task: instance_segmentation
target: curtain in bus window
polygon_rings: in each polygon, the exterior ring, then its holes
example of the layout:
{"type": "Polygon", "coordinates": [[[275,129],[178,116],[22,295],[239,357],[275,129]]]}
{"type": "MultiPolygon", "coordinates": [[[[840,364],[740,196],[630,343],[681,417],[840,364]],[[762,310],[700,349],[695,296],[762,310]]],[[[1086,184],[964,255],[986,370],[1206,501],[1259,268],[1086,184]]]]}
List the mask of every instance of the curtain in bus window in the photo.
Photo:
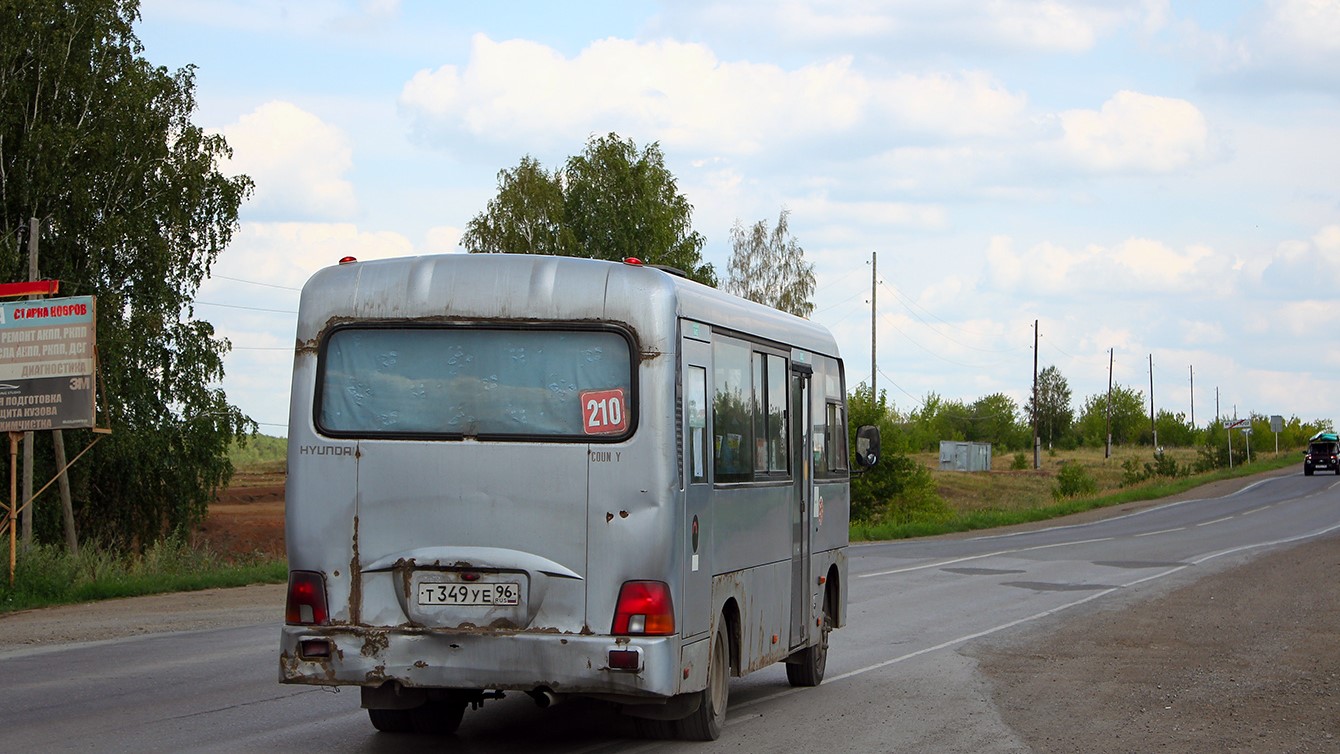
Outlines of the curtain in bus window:
{"type": "Polygon", "coordinates": [[[320,424],[326,431],[354,434],[439,434],[453,436],[565,436],[618,435],[630,427],[631,365],[627,341],[616,333],[600,331],[516,330],[480,330],[449,328],[352,328],[334,332],[323,353],[323,380],[320,386],[320,424]]]}
{"type": "Polygon", "coordinates": [[[768,354],[767,359],[767,469],[771,472],[788,472],[789,447],[787,441],[787,406],[788,371],[786,360],[782,357],[768,354]]]}
{"type": "Polygon", "coordinates": [[[748,481],[753,479],[753,395],[751,377],[751,350],[747,344],[720,336],[713,344],[713,365],[714,385],[712,410],[714,477],[716,482],[748,481]]]}
{"type": "Polygon", "coordinates": [[[750,404],[754,422],[754,470],[761,473],[787,473],[789,452],[787,444],[787,366],[784,357],[755,352],[751,355],[753,359],[753,392],[756,399],[750,404]]]}
{"type": "Polygon", "coordinates": [[[686,388],[687,397],[685,410],[689,432],[688,433],[690,476],[690,482],[698,483],[706,481],[706,459],[705,455],[706,441],[706,368],[690,365],[686,388]]]}

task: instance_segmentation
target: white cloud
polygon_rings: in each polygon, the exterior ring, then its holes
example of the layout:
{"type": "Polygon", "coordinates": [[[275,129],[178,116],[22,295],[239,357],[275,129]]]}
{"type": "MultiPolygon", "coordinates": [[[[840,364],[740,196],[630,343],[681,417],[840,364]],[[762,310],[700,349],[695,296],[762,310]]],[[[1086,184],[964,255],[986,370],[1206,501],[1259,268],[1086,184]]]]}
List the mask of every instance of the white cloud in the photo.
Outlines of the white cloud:
{"type": "Polygon", "coordinates": [[[901,47],[924,45],[943,51],[966,47],[1017,51],[1074,54],[1093,49],[1099,38],[1124,24],[1134,24],[1147,33],[1166,24],[1168,0],[1109,0],[1101,3],[1052,0],[940,0],[932,4],[919,0],[861,0],[839,3],[824,0],[738,1],[727,3],[710,2],[662,16],[653,30],[683,35],[690,29],[711,34],[718,30],[752,29],[755,41],[773,40],[781,47],[843,45],[864,41],[893,42],[901,47]]]}
{"type": "Polygon", "coordinates": [[[1093,251],[1073,252],[1051,243],[1040,243],[1022,254],[1014,252],[1011,239],[1004,237],[991,238],[986,255],[987,268],[992,287],[1002,290],[1021,290],[1060,293],[1074,289],[1079,282],[1070,275],[1072,270],[1093,256],[1093,251]]]}
{"type": "Polygon", "coordinates": [[[868,84],[852,71],[849,57],[813,64],[789,71],[774,65],[722,62],[702,45],[669,41],[643,43],[611,38],[594,41],[572,59],[542,44],[521,40],[497,42],[481,34],[474,37],[469,64],[463,69],[450,65],[418,72],[404,85],[399,102],[422,130],[430,133],[463,131],[478,139],[567,144],[583,142],[589,134],[614,131],[677,148],[690,148],[711,152],[751,154],[777,141],[840,130],[857,123],[868,100],[868,84]]]}
{"type": "Polygon", "coordinates": [[[1281,242],[1271,254],[1254,260],[1245,267],[1259,278],[1270,298],[1281,300],[1316,299],[1331,297],[1340,286],[1340,225],[1329,225],[1320,229],[1309,240],[1293,240],[1281,242]]]}
{"type": "Polygon", "coordinates": [[[1191,246],[1181,253],[1163,243],[1147,239],[1129,239],[1114,249],[1113,260],[1128,272],[1132,280],[1151,290],[1176,291],[1201,278],[1197,273],[1199,263],[1213,256],[1213,250],[1203,246],[1191,246]]]}
{"type": "Polygon", "coordinates": [[[1252,92],[1276,94],[1298,90],[1320,90],[1329,96],[1340,81],[1340,4],[1332,0],[1268,0],[1262,6],[1249,9],[1244,16],[1241,33],[1204,29],[1191,17],[1178,24],[1177,50],[1215,77],[1221,77],[1252,92]]]}
{"type": "Polygon", "coordinates": [[[1161,173],[1178,170],[1206,159],[1210,153],[1209,131],[1205,117],[1194,105],[1185,100],[1148,95],[1131,91],[1121,91],[1105,102],[1100,110],[1071,110],[1060,114],[1063,131],[1062,149],[1077,165],[1097,171],[1132,171],[1161,173]]]}
{"type": "Polygon", "coordinates": [[[1182,342],[1189,346],[1204,346],[1224,343],[1228,341],[1228,336],[1221,321],[1181,320],[1178,330],[1182,333],[1182,342]]]}
{"type": "Polygon", "coordinates": [[[424,253],[453,253],[459,251],[459,244],[462,233],[460,228],[449,226],[437,226],[428,229],[425,234],[424,253]]]}
{"type": "Polygon", "coordinates": [[[1274,0],[1267,3],[1268,17],[1261,30],[1262,48],[1267,55],[1283,60],[1292,60],[1304,65],[1335,64],[1340,61],[1340,4],[1332,0],[1274,0]]]}
{"type": "Polygon", "coordinates": [[[388,232],[366,232],[349,223],[250,223],[244,224],[226,253],[221,256],[213,271],[246,280],[299,288],[318,269],[336,264],[346,255],[365,260],[414,255],[416,251],[412,243],[400,234],[388,232]]]}
{"type": "Polygon", "coordinates": [[[1138,238],[1127,240],[1110,248],[1094,244],[1077,251],[1049,242],[1039,243],[1022,253],[1014,252],[1010,238],[998,237],[992,239],[985,254],[991,287],[1004,291],[1017,290],[1070,298],[1089,299],[1094,292],[1144,297],[1181,292],[1214,298],[1230,296],[1235,282],[1222,276],[1228,263],[1207,246],[1194,245],[1180,251],[1158,241],[1138,238]],[[1214,280],[1214,285],[1206,285],[1205,280],[1214,280]]]}
{"type": "Polygon", "coordinates": [[[990,74],[977,70],[955,75],[940,73],[920,75],[903,75],[873,85],[877,106],[888,114],[897,128],[953,137],[999,135],[1012,129],[1022,116],[1027,106],[1026,96],[1011,93],[990,74]]]}
{"type": "Polygon", "coordinates": [[[352,148],[343,132],[291,103],[276,101],[262,105],[221,130],[235,154],[223,168],[226,173],[245,173],[255,181],[255,193],[243,210],[245,214],[269,219],[302,220],[346,217],[358,208],[353,186],[345,176],[352,165],[352,148]]]}

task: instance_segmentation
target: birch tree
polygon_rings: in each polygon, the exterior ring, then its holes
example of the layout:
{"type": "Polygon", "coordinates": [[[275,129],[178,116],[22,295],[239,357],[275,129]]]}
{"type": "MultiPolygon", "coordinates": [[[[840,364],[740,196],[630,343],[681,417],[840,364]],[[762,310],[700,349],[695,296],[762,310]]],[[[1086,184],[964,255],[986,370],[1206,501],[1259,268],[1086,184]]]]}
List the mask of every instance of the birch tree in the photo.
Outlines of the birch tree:
{"type": "Polygon", "coordinates": [[[761,220],[745,229],[737,219],[731,231],[732,253],[726,290],[742,297],[802,317],[808,317],[815,308],[811,300],[816,283],[812,264],[805,261],[803,248],[788,230],[789,210],[782,209],[776,225],[771,229],[761,220]]]}

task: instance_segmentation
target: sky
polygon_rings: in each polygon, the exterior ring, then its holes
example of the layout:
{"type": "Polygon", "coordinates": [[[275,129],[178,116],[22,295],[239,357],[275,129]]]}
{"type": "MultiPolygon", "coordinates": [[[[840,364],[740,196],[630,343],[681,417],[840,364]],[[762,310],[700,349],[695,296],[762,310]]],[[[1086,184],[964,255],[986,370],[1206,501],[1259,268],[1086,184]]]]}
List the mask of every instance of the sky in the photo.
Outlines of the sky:
{"type": "Polygon", "coordinates": [[[726,279],[732,225],[775,224],[782,210],[817,279],[812,319],[833,331],[846,360],[848,387],[871,382],[872,287],[877,385],[902,412],[917,410],[930,394],[967,403],[1001,392],[1023,407],[1032,391],[1036,323],[1038,369],[1055,365],[1068,382],[1076,411],[1114,381],[1203,426],[1217,416],[1274,415],[1330,423],[1340,409],[1340,0],[850,0],[532,2],[475,3],[404,0],[143,0],[137,32],[149,62],[172,69],[195,65],[198,126],[225,136],[234,153],[222,172],[251,176],[256,191],[240,210],[240,227],[197,295],[195,312],[231,342],[222,388],[265,434],[285,435],[299,290],[311,274],[349,254],[361,259],[459,252],[460,233],[497,192],[497,174],[529,156],[553,170],[605,133],[659,146],[705,240],[704,257],[726,279]]]}

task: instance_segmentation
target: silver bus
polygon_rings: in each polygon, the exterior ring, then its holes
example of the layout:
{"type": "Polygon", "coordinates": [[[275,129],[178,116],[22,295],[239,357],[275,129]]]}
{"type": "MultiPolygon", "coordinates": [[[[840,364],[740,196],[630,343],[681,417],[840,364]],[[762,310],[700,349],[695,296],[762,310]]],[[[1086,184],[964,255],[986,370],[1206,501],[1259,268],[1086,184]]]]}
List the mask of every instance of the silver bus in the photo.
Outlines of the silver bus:
{"type": "MultiPolygon", "coordinates": [[[[349,258],[317,272],[303,288],[298,318],[288,441],[286,533],[290,571],[279,675],[283,683],[358,687],[372,724],[383,732],[453,732],[467,709],[512,691],[528,694],[543,706],[574,694],[615,704],[648,737],[715,739],[726,713],[730,679],[784,661],[791,685],[816,686],[824,675],[829,631],[846,622],[849,467],[843,364],[832,336],[821,326],[640,263],[524,255],[444,255],[362,262],[349,258]]],[[[879,451],[876,429],[858,431],[857,463],[869,466],[879,451]]]]}

